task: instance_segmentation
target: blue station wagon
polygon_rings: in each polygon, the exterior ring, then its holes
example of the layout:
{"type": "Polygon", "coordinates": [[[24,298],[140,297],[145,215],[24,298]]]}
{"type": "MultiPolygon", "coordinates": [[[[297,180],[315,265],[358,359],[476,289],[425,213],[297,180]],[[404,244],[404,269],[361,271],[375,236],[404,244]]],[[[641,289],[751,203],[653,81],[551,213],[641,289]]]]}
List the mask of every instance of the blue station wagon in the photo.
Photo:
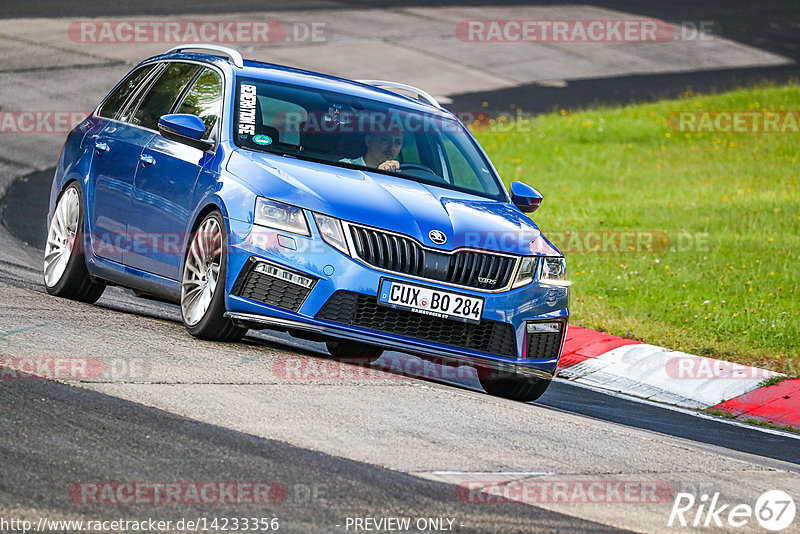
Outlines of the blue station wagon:
{"type": "Polygon", "coordinates": [[[50,294],[86,302],[96,302],[108,284],[132,288],[139,296],[177,303],[189,334],[207,340],[237,341],[250,329],[271,329],[325,343],[332,356],[375,362],[388,349],[414,354],[447,365],[473,365],[486,392],[521,401],[535,400],[545,391],[556,370],[568,324],[569,284],[563,255],[525,214],[537,210],[543,197],[532,186],[513,181],[507,190],[491,162],[464,124],[424,91],[404,84],[373,80],[354,81],[289,67],[245,60],[236,50],[214,45],[181,45],[136,66],[67,138],[52,184],[43,277],[50,294]]]}

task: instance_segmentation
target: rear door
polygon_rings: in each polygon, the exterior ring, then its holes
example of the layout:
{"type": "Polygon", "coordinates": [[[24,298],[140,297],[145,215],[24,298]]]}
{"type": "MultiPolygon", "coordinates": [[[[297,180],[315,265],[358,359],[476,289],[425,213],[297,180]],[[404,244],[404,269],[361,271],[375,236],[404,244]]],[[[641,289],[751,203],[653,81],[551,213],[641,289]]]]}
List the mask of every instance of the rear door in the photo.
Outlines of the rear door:
{"type": "Polygon", "coordinates": [[[115,88],[102,104],[98,113],[102,120],[99,131],[89,139],[89,147],[94,151],[88,178],[86,207],[90,223],[92,247],[95,255],[121,263],[127,240],[125,235],[127,211],[140,152],[153,136],[153,132],[133,127],[119,120],[128,102],[135,99],[162,66],[158,64],[149,64],[135,70],[115,88]]]}
{"type": "MultiPolygon", "coordinates": [[[[130,235],[151,236],[149,246],[138,246],[125,260],[126,265],[175,280],[180,280],[180,270],[189,219],[193,211],[193,191],[200,171],[214,156],[213,151],[206,152],[156,134],[142,152],[142,160],[136,173],[127,230],[130,235]]],[[[144,120],[157,123],[158,117],[168,113],[184,113],[199,116],[204,122],[206,127],[204,139],[216,139],[217,122],[221,113],[223,78],[215,69],[208,67],[198,70],[192,82],[170,108],[153,109],[142,115],[144,120]]]]}

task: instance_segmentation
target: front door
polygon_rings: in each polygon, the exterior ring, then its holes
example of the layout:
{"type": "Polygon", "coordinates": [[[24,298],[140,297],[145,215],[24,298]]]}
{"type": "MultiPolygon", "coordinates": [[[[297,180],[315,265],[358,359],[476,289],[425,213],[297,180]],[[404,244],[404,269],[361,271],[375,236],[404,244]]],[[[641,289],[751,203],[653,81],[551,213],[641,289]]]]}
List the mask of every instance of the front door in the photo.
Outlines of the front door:
{"type": "MultiPolygon", "coordinates": [[[[156,134],[144,149],[135,177],[126,232],[137,241],[132,253],[126,256],[125,263],[133,267],[178,281],[181,275],[180,269],[185,243],[188,238],[186,234],[194,206],[194,189],[200,171],[214,156],[213,151],[206,152],[166,138],[156,134]]],[[[216,124],[221,111],[222,93],[222,78],[214,69],[206,68],[196,78],[182,100],[162,115],[170,112],[192,114],[200,117],[206,125],[205,139],[214,139],[216,124]]]]}

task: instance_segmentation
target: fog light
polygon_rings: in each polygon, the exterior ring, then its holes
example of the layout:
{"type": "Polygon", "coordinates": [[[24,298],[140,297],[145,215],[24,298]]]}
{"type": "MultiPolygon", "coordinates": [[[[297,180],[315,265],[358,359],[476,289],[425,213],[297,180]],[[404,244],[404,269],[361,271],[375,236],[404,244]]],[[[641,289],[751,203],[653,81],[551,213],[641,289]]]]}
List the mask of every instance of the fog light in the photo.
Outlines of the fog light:
{"type": "Polygon", "coordinates": [[[561,328],[561,322],[527,322],[527,333],[555,333],[560,332],[561,328]]]}
{"type": "Polygon", "coordinates": [[[254,268],[255,271],[277,278],[302,287],[309,288],[314,284],[314,279],[302,275],[276,266],[272,264],[264,262],[258,262],[254,268]]]}

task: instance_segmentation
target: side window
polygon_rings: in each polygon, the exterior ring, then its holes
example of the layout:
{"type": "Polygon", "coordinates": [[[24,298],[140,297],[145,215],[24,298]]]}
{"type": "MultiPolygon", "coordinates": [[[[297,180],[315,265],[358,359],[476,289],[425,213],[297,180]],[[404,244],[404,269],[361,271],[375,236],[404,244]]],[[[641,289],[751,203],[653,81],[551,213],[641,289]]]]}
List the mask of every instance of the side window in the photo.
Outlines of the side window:
{"type": "Polygon", "coordinates": [[[208,139],[221,112],[222,94],[222,81],[218,73],[212,69],[207,68],[199,77],[187,94],[177,112],[195,115],[202,119],[206,128],[203,139],[208,139]]]}
{"type": "Polygon", "coordinates": [[[194,64],[174,62],[166,68],[140,101],[127,121],[133,124],[156,130],[158,121],[161,116],[169,113],[184,89],[202,67],[194,64]]]}
{"type": "Polygon", "coordinates": [[[155,64],[151,64],[139,68],[134,71],[121,83],[116,88],[106,99],[99,111],[100,116],[108,118],[115,118],[120,109],[134,91],[145,79],[155,66],[155,64]]]}
{"type": "Polygon", "coordinates": [[[476,161],[471,164],[462,151],[449,137],[443,136],[442,140],[445,153],[451,176],[451,183],[456,186],[470,190],[480,191],[484,190],[483,183],[490,178],[487,170],[483,162],[476,161]],[[486,174],[483,180],[476,173],[476,169],[482,169],[486,174]]]}
{"type": "Polygon", "coordinates": [[[416,136],[412,134],[405,134],[404,139],[403,146],[401,150],[400,156],[402,163],[421,163],[419,151],[416,141],[416,136]]]}

